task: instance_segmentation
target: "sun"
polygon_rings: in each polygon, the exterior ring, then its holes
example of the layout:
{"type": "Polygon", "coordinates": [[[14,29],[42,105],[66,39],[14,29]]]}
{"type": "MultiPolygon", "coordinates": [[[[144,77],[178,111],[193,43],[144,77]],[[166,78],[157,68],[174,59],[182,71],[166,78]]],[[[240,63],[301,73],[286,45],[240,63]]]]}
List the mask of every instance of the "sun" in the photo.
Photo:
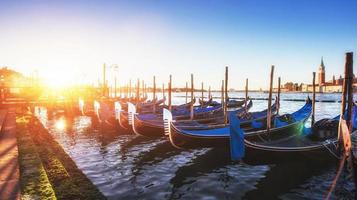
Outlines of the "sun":
{"type": "Polygon", "coordinates": [[[39,72],[39,77],[47,87],[56,88],[63,88],[75,85],[79,83],[83,78],[82,74],[86,71],[84,66],[82,65],[70,59],[69,59],[65,61],[60,61],[60,58],[52,57],[48,57],[47,60],[51,60],[51,62],[46,65],[37,68],[38,74],[39,72]],[[79,71],[83,71],[83,73],[79,73],[79,71]]]}
{"type": "Polygon", "coordinates": [[[52,72],[54,73],[47,74],[44,79],[45,84],[49,87],[56,88],[64,88],[72,85],[75,84],[75,80],[74,79],[73,80],[71,75],[63,72],[52,72]]]}

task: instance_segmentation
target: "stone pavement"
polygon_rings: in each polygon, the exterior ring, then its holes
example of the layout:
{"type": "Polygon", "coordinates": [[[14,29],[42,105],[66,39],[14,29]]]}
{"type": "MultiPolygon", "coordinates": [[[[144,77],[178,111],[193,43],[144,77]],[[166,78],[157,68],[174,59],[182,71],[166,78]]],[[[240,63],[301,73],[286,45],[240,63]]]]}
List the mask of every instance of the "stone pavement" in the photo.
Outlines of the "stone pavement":
{"type": "Polygon", "coordinates": [[[14,109],[9,108],[7,115],[5,110],[0,110],[0,121],[0,125],[2,125],[2,130],[0,134],[0,200],[7,200],[20,199],[20,180],[19,182],[20,177],[18,159],[18,151],[16,133],[16,115],[14,109]],[[1,123],[4,119],[6,115],[5,123],[1,123]]]}

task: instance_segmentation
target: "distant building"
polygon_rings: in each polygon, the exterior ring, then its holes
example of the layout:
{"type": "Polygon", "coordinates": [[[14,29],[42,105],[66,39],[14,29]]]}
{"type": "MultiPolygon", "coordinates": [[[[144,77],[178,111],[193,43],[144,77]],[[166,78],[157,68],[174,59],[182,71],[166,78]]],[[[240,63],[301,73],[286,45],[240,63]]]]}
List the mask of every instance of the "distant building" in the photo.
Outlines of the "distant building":
{"type": "Polygon", "coordinates": [[[25,77],[20,73],[10,69],[7,67],[3,67],[1,68],[0,69],[0,86],[5,87],[11,88],[18,87],[26,87],[29,83],[30,81],[31,80],[25,77]]]}
{"type": "MultiPolygon", "coordinates": [[[[300,91],[301,89],[298,83],[288,82],[286,83],[281,87],[281,91],[284,92],[291,92],[300,91]]],[[[277,90],[277,88],[274,88],[274,90],[277,90]]]]}
{"type": "Polygon", "coordinates": [[[1,68],[0,69],[0,100],[3,100],[8,97],[19,97],[17,96],[26,97],[34,96],[38,97],[40,95],[39,94],[38,90],[32,89],[29,88],[33,86],[35,81],[31,78],[29,78],[24,76],[20,73],[8,68],[9,67],[3,67],[1,68]]]}
{"type": "MultiPolygon", "coordinates": [[[[290,82],[286,82],[285,84],[281,85],[280,86],[280,91],[283,92],[296,92],[301,91],[301,88],[302,84],[290,82]]],[[[279,91],[278,90],[277,86],[276,88],[273,88],[274,93],[275,92],[279,91]]]]}
{"type": "MultiPolygon", "coordinates": [[[[329,93],[334,92],[342,92],[343,79],[341,75],[337,80],[335,77],[335,75],[333,75],[332,80],[328,81],[325,80],[325,66],[322,57],[321,62],[321,63],[318,70],[318,81],[315,86],[315,91],[318,92],[324,93],[325,92],[329,93]]],[[[306,92],[311,92],[313,91],[313,87],[312,84],[302,84],[301,87],[301,91],[306,92]]],[[[354,87],[357,86],[357,81],[354,77],[354,87]]]]}

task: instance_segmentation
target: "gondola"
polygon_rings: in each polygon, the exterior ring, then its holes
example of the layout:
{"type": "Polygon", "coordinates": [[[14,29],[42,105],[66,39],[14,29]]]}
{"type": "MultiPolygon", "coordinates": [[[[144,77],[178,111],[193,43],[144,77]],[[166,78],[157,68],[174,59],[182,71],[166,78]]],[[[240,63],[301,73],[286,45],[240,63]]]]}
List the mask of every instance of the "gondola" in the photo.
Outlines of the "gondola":
{"type": "MultiPolygon", "coordinates": [[[[134,105],[129,102],[125,103],[127,104],[123,106],[122,103],[118,102],[115,102],[115,115],[117,120],[118,120],[120,127],[121,127],[126,130],[130,130],[131,128],[131,123],[129,115],[129,105],[134,105]],[[126,107],[128,111],[123,110],[125,109],[126,107]]],[[[151,104],[151,106],[148,106],[144,108],[146,109],[141,109],[141,113],[149,113],[153,111],[154,106],[158,108],[158,110],[160,110],[158,106],[161,104],[154,103],[156,104],[151,104]]],[[[163,103],[165,101],[160,100],[159,103],[163,103]]],[[[135,105],[134,108],[136,111],[135,105]]],[[[143,108],[142,106],[141,108],[143,108]]]]}
{"type": "MultiPolygon", "coordinates": [[[[119,98],[115,101],[112,99],[108,99],[104,97],[97,101],[94,101],[94,112],[95,122],[99,123],[105,127],[112,128],[119,128],[118,125],[117,117],[115,109],[117,106],[115,102],[121,102],[121,105],[123,105],[127,108],[127,102],[124,101],[128,99],[126,98],[123,99],[119,98]]],[[[148,101],[146,101],[146,98],[140,98],[139,101],[138,106],[141,110],[145,110],[146,112],[154,105],[158,105],[162,104],[165,100],[165,99],[160,100],[155,103],[148,101]]],[[[82,108],[83,109],[84,102],[80,100],[79,104],[81,109],[82,108]]]]}
{"type": "MultiPolygon", "coordinates": [[[[187,129],[182,129],[173,122],[171,113],[165,109],[165,121],[167,130],[169,134],[169,138],[173,146],[180,148],[210,147],[228,147],[230,139],[230,129],[229,125],[210,126],[187,129]]],[[[255,128],[253,124],[242,129],[247,130],[244,137],[252,141],[258,141],[262,140],[266,141],[271,140],[276,140],[282,137],[285,137],[287,133],[300,131],[303,127],[305,122],[309,117],[312,111],[312,101],[308,98],[304,106],[292,114],[287,114],[280,116],[276,116],[272,121],[277,122],[272,124],[272,127],[268,132],[264,126],[255,128]]],[[[256,121],[250,121],[250,124],[254,123],[256,121]]]]}
{"type": "Polygon", "coordinates": [[[138,110],[141,110],[143,112],[150,110],[152,110],[152,107],[155,106],[153,105],[158,106],[164,103],[165,103],[166,99],[165,97],[162,99],[158,100],[154,102],[155,101],[145,102],[139,103],[137,106],[138,110]]]}
{"type": "MultiPolygon", "coordinates": [[[[304,133],[300,132],[291,132],[279,140],[271,141],[264,141],[260,140],[252,141],[247,138],[244,141],[245,155],[243,160],[251,164],[267,164],[280,163],[294,160],[305,159],[322,162],[324,161],[329,162],[340,159],[339,154],[340,153],[337,148],[338,139],[337,138],[340,115],[336,117],[331,119],[323,119],[315,123],[313,127],[304,133]]],[[[357,107],[354,105],[354,113],[352,117],[353,130],[355,130],[357,122],[357,107]]],[[[351,134],[356,135],[356,131],[351,134]]]]}
{"type": "MultiPolygon", "coordinates": [[[[224,121],[224,115],[223,111],[220,116],[207,117],[203,119],[187,120],[175,120],[174,124],[178,127],[182,129],[189,130],[197,130],[208,129],[209,127],[213,128],[213,127],[217,128],[227,126],[224,121]]],[[[251,127],[252,123],[254,128],[258,128],[259,126],[263,126],[263,124],[266,120],[267,114],[267,109],[257,112],[248,112],[249,110],[252,106],[253,105],[251,100],[247,103],[247,107],[243,107],[245,108],[231,110],[230,112],[234,112],[242,120],[241,126],[246,128],[251,127]]],[[[277,102],[275,102],[272,106],[272,112],[273,116],[274,116],[277,110],[277,102]]]]}
{"type": "Polygon", "coordinates": [[[201,106],[205,106],[210,105],[217,103],[215,100],[214,102],[212,98],[208,99],[207,101],[200,99],[199,98],[199,103],[201,106]]]}
{"type": "Polygon", "coordinates": [[[115,109],[111,106],[112,104],[112,103],[105,101],[94,101],[94,110],[95,116],[100,124],[103,125],[108,125],[108,127],[115,127],[115,113],[111,111],[115,109]]]}
{"type": "MultiPolygon", "coordinates": [[[[141,115],[135,114],[133,117],[133,121],[132,126],[133,130],[136,134],[151,137],[164,136],[165,132],[164,127],[163,115],[149,114],[145,114],[141,115]]],[[[194,119],[203,119],[217,116],[222,115],[223,111],[222,112],[222,107],[219,103],[213,106],[202,107],[198,106],[194,108],[194,119]]],[[[175,108],[171,110],[175,119],[186,119],[190,118],[190,114],[189,109],[175,108]]]]}
{"type": "Polygon", "coordinates": [[[86,103],[83,99],[79,99],[78,103],[79,113],[80,111],[81,115],[86,116],[93,116],[95,113],[93,107],[90,107],[89,104],[86,103]]]}
{"type": "Polygon", "coordinates": [[[227,107],[229,108],[240,107],[244,105],[245,104],[245,100],[240,101],[231,99],[229,99],[227,103],[227,107]]]}
{"type": "MultiPolygon", "coordinates": [[[[163,100],[159,100],[157,103],[153,104],[150,105],[152,106],[145,106],[145,109],[141,109],[137,110],[135,106],[129,111],[129,106],[125,106],[127,107],[126,112],[125,109],[120,102],[115,102],[115,106],[116,118],[118,121],[120,126],[126,130],[130,130],[132,126],[132,120],[129,115],[128,113],[131,112],[143,114],[153,115],[160,114],[162,113],[162,109],[168,107],[165,105],[160,105],[160,104],[165,102],[163,100]],[[155,106],[155,113],[153,113],[154,108],[154,104],[155,106]]],[[[173,109],[181,112],[185,112],[189,109],[190,105],[195,103],[195,99],[193,99],[193,102],[190,102],[185,104],[174,106],[172,106],[173,109]]]]}

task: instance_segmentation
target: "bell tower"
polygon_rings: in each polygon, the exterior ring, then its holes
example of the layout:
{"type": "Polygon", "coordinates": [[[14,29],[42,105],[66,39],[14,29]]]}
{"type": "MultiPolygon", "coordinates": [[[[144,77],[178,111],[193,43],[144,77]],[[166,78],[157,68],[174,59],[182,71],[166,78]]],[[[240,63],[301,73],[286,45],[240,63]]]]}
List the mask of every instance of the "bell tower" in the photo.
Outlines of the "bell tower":
{"type": "Polygon", "coordinates": [[[319,67],[318,74],[318,84],[321,85],[325,83],[325,68],[323,60],[323,56],[321,59],[321,63],[319,67]]]}

